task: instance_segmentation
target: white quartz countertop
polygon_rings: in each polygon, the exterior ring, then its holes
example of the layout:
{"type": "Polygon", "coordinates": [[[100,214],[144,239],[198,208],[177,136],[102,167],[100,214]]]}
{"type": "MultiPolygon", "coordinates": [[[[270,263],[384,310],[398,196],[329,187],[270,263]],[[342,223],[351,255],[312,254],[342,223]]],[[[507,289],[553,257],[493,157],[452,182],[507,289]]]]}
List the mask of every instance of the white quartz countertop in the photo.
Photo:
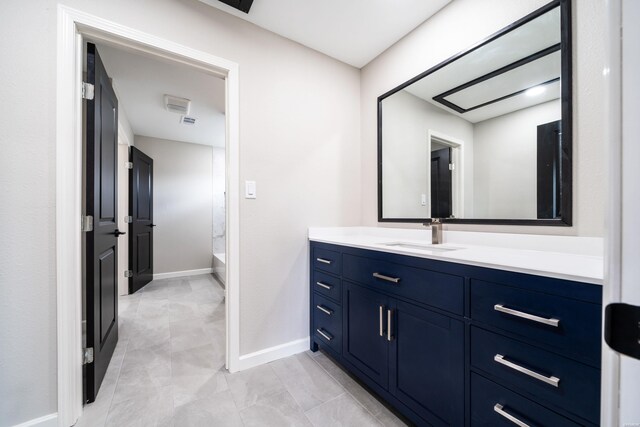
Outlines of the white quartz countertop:
{"type": "Polygon", "coordinates": [[[603,242],[602,238],[535,235],[449,231],[443,231],[443,248],[456,248],[456,250],[444,252],[430,251],[428,246],[424,248],[411,248],[385,245],[389,243],[401,243],[416,244],[422,246],[429,245],[431,241],[431,231],[373,227],[314,227],[309,229],[309,240],[313,241],[398,254],[484,267],[601,285],[603,284],[604,265],[603,254],[603,242]]]}

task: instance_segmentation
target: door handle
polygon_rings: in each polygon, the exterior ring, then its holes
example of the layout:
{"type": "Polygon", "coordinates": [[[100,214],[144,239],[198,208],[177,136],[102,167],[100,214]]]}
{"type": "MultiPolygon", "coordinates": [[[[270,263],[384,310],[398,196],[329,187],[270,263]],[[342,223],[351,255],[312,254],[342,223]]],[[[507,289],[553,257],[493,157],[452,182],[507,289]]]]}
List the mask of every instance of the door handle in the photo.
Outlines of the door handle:
{"type": "Polygon", "coordinates": [[[117,238],[118,237],[122,235],[125,235],[126,233],[127,232],[122,232],[117,229],[113,232],[113,236],[114,234],[117,238]]]}
{"type": "Polygon", "coordinates": [[[155,224],[149,224],[149,227],[154,227],[157,225],[155,224]]]}
{"type": "Polygon", "coordinates": [[[392,331],[392,324],[393,310],[389,309],[387,311],[387,341],[389,341],[389,342],[393,340],[392,331]]]}
{"type": "Polygon", "coordinates": [[[383,314],[384,308],[381,304],[379,307],[379,333],[380,337],[383,337],[384,335],[383,322],[383,314]]]}

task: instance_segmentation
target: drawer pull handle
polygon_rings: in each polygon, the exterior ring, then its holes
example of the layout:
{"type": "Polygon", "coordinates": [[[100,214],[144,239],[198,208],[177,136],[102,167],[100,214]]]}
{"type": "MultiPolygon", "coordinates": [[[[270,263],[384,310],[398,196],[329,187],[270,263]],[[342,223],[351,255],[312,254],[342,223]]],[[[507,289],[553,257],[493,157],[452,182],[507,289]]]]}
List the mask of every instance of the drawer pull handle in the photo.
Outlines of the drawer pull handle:
{"type": "Polygon", "coordinates": [[[559,327],[560,320],[553,318],[546,318],[534,315],[516,310],[508,308],[501,304],[494,305],[494,310],[507,314],[522,318],[536,322],[555,327],[559,327]]]}
{"type": "Polygon", "coordinates": [[[325,283],[319,281],[315,283],[317,284],[317,285],[325,289],[330,290],[334,287],[333,286],[325,284],[325,283]]]}
{"type": "Polygon", "coordinates": [[[322,329],[319,328],[315,330],[323,337],[329,341],[330,341],[334,338],[331,336],[327,333],[325,333],[322,329]]]}
{"type": "Polygon", "coordinates": [[[555,387],[559,386],[560,379],[554,376],[548,377],[531,370],[523,367],[507,360],[500,354],[496,354],[494,357],[494,361],[514,370],[529,376],[533,378],[555,387]]]}
{"type": "Polygon", "coordinates": [[[316,308],[328,315],[332,315],[333,314],[333,310],[328,309],[324,307],[321,305],[317,305],[316,308]]]}
{"type": "Polygon", "coordinates": [[[317,261],[321,263],[323,263],[329,265],[332,263],[332,262],[333,261],[322,258],[316,258],[317,261]]]}
{"type": "Polygon", "coordinates": [[[373,272],[373,277],[383,280],[388,281],[394,283],[398,283],[400,282],[400,278],[393,277],[387,276],[377,272],[373,272]]]}
{"type": "Polygon", "coordinates": [[[510,414],[505,411],[503,405],[496,403],[494,406],[494,411],[501,415],[503,417],[510,421],[514,424],[520,427],[530,427],[529,425],[523,422],[517,418],[510,414]]]}
{"type": "Polygon", "coordinates": [[[383,314],[384,308],[381,304],[379,307],[379,333],[380,337],[383,337],[384,336],[383,323],[383,314]]]}
{"type": "Polygon", "coordinates": [[[393,340],[392,331],[392,324],[393,310],[387,310],[387,341],[391,342],[393,340]]]}

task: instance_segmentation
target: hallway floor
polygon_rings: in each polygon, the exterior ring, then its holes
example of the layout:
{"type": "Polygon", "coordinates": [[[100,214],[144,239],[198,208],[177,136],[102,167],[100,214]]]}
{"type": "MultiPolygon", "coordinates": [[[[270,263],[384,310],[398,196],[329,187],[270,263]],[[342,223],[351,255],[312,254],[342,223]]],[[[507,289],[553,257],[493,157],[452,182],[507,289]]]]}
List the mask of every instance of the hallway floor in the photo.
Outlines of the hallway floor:
{"type": "Polygon", "coordinates": [[[225,334],[224,289],[210,274],[152,281],[138,293],[119,298],[119,341],[96,401],[86,407],[76,427],[130,426],[278,426],[401,426],[406,425],[324,354],[307,352],[234,374],[227,373],[224,368],[225,334]]]}

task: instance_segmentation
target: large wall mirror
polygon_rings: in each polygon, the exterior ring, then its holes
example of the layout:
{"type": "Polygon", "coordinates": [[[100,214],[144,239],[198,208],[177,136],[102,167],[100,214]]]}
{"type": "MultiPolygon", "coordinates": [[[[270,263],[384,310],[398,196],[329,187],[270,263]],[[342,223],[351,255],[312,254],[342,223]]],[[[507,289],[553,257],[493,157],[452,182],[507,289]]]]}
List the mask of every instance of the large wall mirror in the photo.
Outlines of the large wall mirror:
{"type": "Polygon", "coordinates": [[[436,66],[378,98],[378,185],[379,221],[419,222],[440,217],[444,222],[528,225],[571,225],[572,211],[572,125],[570,0],[556,0],[522,18],[483,41],[436,66]]]}

